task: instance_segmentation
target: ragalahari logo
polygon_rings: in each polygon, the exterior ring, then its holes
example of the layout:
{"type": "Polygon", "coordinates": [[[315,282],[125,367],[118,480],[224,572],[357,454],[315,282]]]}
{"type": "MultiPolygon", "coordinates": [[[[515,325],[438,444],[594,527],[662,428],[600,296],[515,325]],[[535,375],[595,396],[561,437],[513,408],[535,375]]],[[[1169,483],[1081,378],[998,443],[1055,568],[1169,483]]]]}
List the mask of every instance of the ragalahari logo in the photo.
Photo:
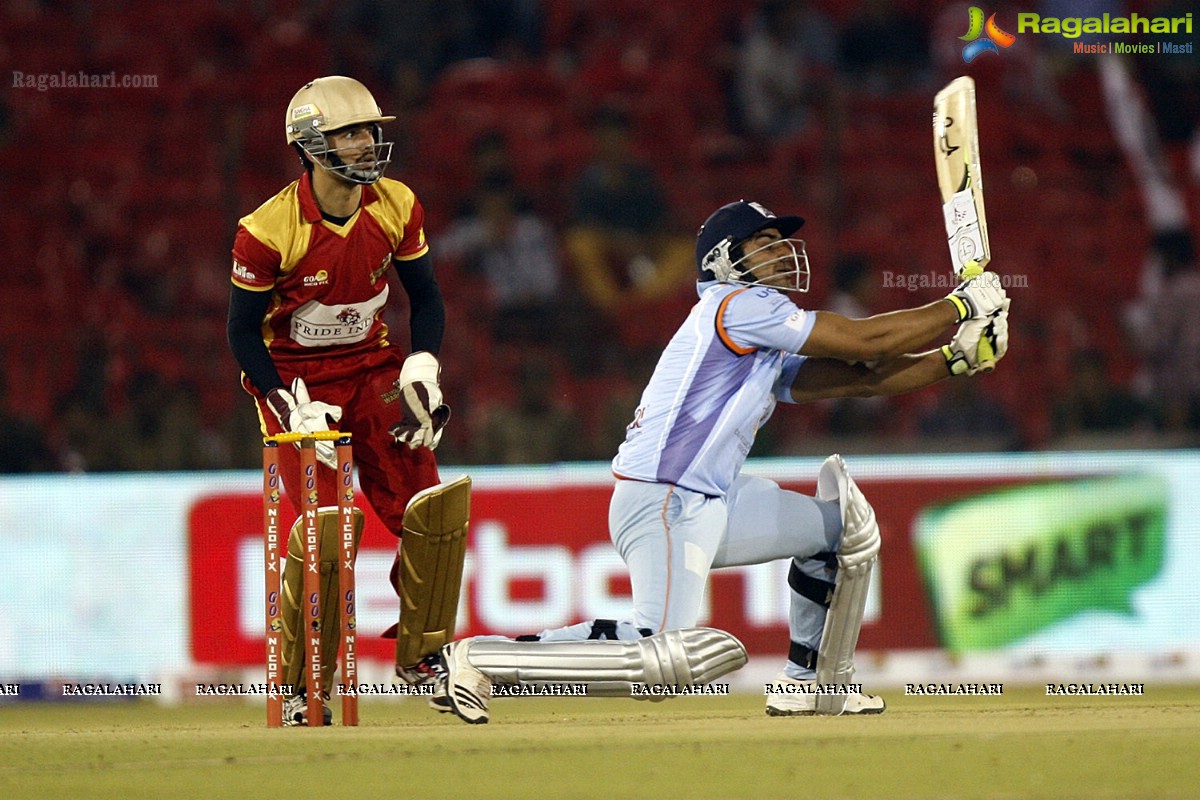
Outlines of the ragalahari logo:
{"type": "Polygon", "coordinates": [[[999,54],[999,48],[1008,48],[1016,39],[1015,35],[1007,33],[996,24],[994,13],[987,18],[986,25],[984,21],[984,13],[981,8],[973,6],[969,8],[969,29],[966,35],[959,37],[961,40],[969,42],[963,49],[963,56],[964,62],[969,63],[984,52],[991,52],[999,54]],[[987,38],[978,38],[985,33],[987,38]]]}

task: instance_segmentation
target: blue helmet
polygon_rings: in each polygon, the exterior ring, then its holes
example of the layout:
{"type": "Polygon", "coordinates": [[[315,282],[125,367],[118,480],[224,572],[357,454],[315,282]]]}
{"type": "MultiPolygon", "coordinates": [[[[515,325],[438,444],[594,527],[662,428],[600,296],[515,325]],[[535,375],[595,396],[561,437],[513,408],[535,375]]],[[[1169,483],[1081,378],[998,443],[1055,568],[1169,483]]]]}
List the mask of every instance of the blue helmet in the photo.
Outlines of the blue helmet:
{"type": "Polygon", "coordinates": [[[781,254],[772,261],[788,261],[793,268],[784,273],[792,278],[790,287],[770,284],[773,288],[804,292],[808,289],[809,270],[804,240],[790,238],[804,223],[804,219],[797,216],[777,216],[760,204],[741,200],[723,206],[708,217],[697,233],[696,260],[700,281],[716,280],[747,285],[764,285],[750,271],[745,259],[753,253],[741,252],[740,245],[756,233],[769,227],[779,230],[781,239],[767,247],[775,247],[781,242],[786,243],[788,252],[781,254]]]}

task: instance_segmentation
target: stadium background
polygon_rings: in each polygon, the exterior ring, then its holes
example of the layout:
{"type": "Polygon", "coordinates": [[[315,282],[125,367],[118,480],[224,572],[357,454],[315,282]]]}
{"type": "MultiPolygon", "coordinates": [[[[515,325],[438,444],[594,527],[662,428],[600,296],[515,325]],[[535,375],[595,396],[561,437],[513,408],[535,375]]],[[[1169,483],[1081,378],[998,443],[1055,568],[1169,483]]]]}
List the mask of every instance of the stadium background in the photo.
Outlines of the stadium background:
{"type": "MultiPolygon", "coordinates": [[[[806,216],[815,308],[834,300],[834,264],[860,256],[875,275],[872,312],[936,300],[946,288],[886,284],[885,272],[917,281],[948,269],[930,155],[929,107],[935,88],[964,71],[978,80],[988,211],[997,270],[1015,279],[1012,351],[996,374],[872,406],[782,409],[756,446],[752,468],[806,487],[827,452],[858,453],[865,487],[908,515],[941,500],[970,500],[996,474],[1002,484],[1133,473],[1155,477],[1166,487],[1147,502],[1164,515],[1165,557],[1148,566],[1151,586],[1120,618],[1097,611],[1069,631],[1067,673],[1131,679],[1154,669],[1195,679],[1196,602],[1185,588],[1198,558],[1194,430],[1165,426],[1129,321],[1160,255],[1139,185],[1113,133],[1093,56],[1070,54],[1030,35],[1002,54],[961,61],[967,4],[788,2],[827,26],[826,53],[806,64],[805,122],[786,133],[754,134],[736,95],[739,56],[770,3],[552,2],[327,3],[82,3],[11,0],[0,7],[2,73],[153,75],[157,88],[39,90],[6,85],[0,96],[0,168],[6,188],[0,225],[10,265],[0,275],[5,472],[29,469],[85,475],[4,479],[0,530],[17,566],[0,635],[0,668],[14,679],[181,676],[224,642],[193,639],[210,608],[198,605],[197,559],[221,526],[197,529],[193,515],[206,494],[233,493],[242,512],[252,508],[260,439],[223,336],[230,246],[236,221],[300,173],[280,129],[285,103],[304,81],[330,72],[360,76],[396,121],[386,132],[397,144],[389,175],[411,184],[427,208],[429,237],[447,300],[444,389],[455,414],[438,455],[444,464],[479,475],[488,514],[476,529],[529,548],[561,540],[576,559],[603,540],[603,462],[611,457],[656,352],[695,298],[690,271],[667,291],[623,294],[615,308],[592,305],[568,243],[580,219],[572,203],[575,182],[594,156],[596,124],[616,116],[628,123],[633,153],[662,187],[660,247],[690,243],[698,222],[717,205],[743,196],[806,216]],[[500,134],[514,187],[557,236],[571,321],[553,335],[510,337],[477,266],[437,250],[480,187],[490,134],[500,134]],[[550,504],[591,486],[579,529],[516,529],[504,509],[526,488],[550,504]],[[1129,668],[1121,648],[1140,621],[1144,625],[1129,668]],[[1085,404],[1096,424],[1070,423],[1085,404]]],[[[1200,191],[1188,163],[1198,72],[1190,58],[1134,62],[1164,139],[1163,157],[1195,222],[1200,191]]],[[[505,588],[514,604],[576,617],[591,609],[578,598],[553,600],[538,573],[538,550],[505,588]]],[[[925,601],[912,529],[892,529],[912,578],[901,596],[885,581],[880,614],[925,601]]],[[[1038,674],[1057,647],[1052,629],[1028,649],[999,651],[1004,674],[1038,674]]],[[[938,646],[927,617],[916,628],[873,629],[879,647],[938,646]]],[[[225,621],[256,607],[246,572],[214,598],[225,621]]],[[[906,674],[949,675],[959,662],[936,652],[906,674]]],[[[782,627],[773,616],[750,634],[776,653],[782,627]]],[[[1084,525],[1072,507],[1046,524],[1084,525]]],[[[999,527],[980,537],[980,547],[1005,541],[999,527]]],[[[1170,13],[1155,4],[1134,4],[1142,13],[1170,13]]],[[[389,539],[368,540],[385,560],[389,539]]],[[[1017,5],[999,9],[1011,27],[1017,5]]],[[[1073,609],[1105,606],[1083,597],[1073,609]]]]}
{"type": "MultiPolygon", "coordinates": [[[[1079,446],[1054,416],[1080,392],[1072,367],[1084,352],[1107,357],[1106,392],[1143,394],[1115,412],[1116,445],[1156,443],[1139,353],[1123,322],[1154,249],[1138,187],[1110,130],[1093,58],[1050,50],[1046,37],[1022,35],[1014,48],[964,65],[960,53],[967,17],[965,4],[811,2],[794,4],[821,18],[833,38],[806,65],[805,125],[789,134],[749,133],[735,90],[740,51],[764,11],[761,2],[532,2],[493,0],[439,3],[81,3],[14,0],[3,5],[3,72],[152,75],[157,89],[5,89],[0,96],[0,167],[7,187],[0,223],[10,265],[0,275],[7,310],[0,321],[8,412],[37,426],[51,444],[51,467],[89,471],[253,467],[258,459],[255,423],[224,340],[228,255],[236,220],[297,176],[299,168],[280,131],[282,110],[295,89],[314,76],[337,72],[361,77],[396,121],[387,134],[398,143],[389,175],[408,182],[423,200],[450,316],[444,352],[446,393],[456,412],[440,454],[445,463],[500,463],[610,458],[656,351],[695,297],[688,276],[652,298],[624,296],[616,309],[589,306],[564,241],[573,225],[572,186],[594,153],[589,127],[611,108],[628,120],[636,156],[650,167],[664,194],[661,233],[689,243],[699,222],[717,205],[742,196],[806,216],[814,286],[804,302],[820,308],[831,298],[835,262],[858,253],[877,276],[872,312],[930,301],[945,290],[885,285],[883,272],[918,279],[947,272],[929,150],[929,97],[949,77],[966,71],[978,80],[988,207],[997,269],[1028,283],[1014,290],[1013,351],[1000,372],[960,398],[947,386],[891,402],[866,430],[821,405],[767,429],[755,455],[816,455],[830,450],[830,433],[848,451],[956,449],[962,420],[922,425],[921,414],[945,404],[996,418],[988,443],[1004,450],[1079,446]],[[438,257],[439,240],[470,199],[483,168],[472,147],[491,131],[503,138],[516,189],[559,236],[563,289],[580,324],[528,346],[493,337],[488,286],[464,261],[438,257]],[[538,447],[518,447],[493,433],[495,425],[525,430],[538,447]],[[539,423],[573,435],[536,437],[539,423]]],[[[1157,71],[1176,128],[1196,109],[1196,72],[1163,76],[1165,59],[1157,71]]],[[[1167,139],[1167,163],[1186,171],[1186,143],[1167,139]]],[[[1178,182],[1196,218],[1197,182],[1178,182]]],[[[1015,4],[998,18],[1015,28],[1015,4]]]]}

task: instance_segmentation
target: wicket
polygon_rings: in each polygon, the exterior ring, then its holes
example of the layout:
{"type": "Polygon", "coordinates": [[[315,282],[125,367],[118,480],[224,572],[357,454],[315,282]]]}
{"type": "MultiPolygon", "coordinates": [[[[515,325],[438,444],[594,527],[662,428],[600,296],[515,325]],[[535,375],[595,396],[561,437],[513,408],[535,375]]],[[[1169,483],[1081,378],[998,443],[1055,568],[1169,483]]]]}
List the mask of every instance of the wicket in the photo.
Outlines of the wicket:
{"type": "Polygon", "coordinates": [[[267,727],[281,727],[283,723],[282,667],[283,637],[282,606],[282,556],[279,519],[282,486],[278,445],[282,443],[300,443],[300,483],[296,489],[302,492],[301,510],[304,557],[303,606],[306,668],[307,726],[321,726],[323,722],[321,639],[320,541],[318,523],[317,465],[315,443],[319,441],[336,441],[338,484],[338,517],[340,549],[338,564],[341,626],[342,686],[342,725],[358,725],[355,584],[354,570],[356,557],[354,507],[353,462],[350,433],[324,431],[310,433],[284,433],[264,437],[263,462],[263,509],[265,588],[267,709],[267,727]]]}

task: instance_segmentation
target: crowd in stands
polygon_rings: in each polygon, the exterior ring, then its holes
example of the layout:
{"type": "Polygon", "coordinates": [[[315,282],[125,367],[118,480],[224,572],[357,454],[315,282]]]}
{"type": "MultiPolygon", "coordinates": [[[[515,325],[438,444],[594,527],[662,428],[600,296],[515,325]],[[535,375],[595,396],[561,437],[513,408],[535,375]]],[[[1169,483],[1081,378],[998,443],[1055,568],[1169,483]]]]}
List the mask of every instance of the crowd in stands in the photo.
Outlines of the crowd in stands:
{"type": "MultiPolygon", "coordinates": [[[[506,464],[611,459],[660,349],[695,299],[693,249],[696,227],[718,205],[745,197],[805,218],[813,287],[800,304],[866,314],[932,301],[949,291],[949,267],[930,150],[929,116],[933,92],[964,68],[960,51],[966,6],[866,0],[561,1],[527,0],[196,2],[13,0],[0,5],[0,64],[7,73],[150,75],[155,85],[141,88],[13,88],[0,97],[0,172],[7,190],[0,222],[10,261],[2,274],[0,423],[22,443],[0,449],[0,472],[254,468],[261,458],[258,425],[224,338],[231,243],[237,220],[301,173],[281,130],[286,102],[304,82],[326,73],[358,76],[395,120],[385,132],[396,145],[388,175],[411,185],[427,209],[427,233],[447,303],[443,384],[454,414],[438,453],[444,464],[506,464]]],[[[1012,280],[1012,350],[994,376],[951,382],[903,399],[779,410],[752,455],[819,455],[831,448],[889,451],[993,447],[1003,450],[1066,446],[1093,432],[1185,444],[1200,430],[1200,369],[1163,366],[1194,355],[1200,320],[1188,299],[1200,293],[1193,239],[1200,197],[1196,72],[1135,72],[1160,119],[1164,84],[1175,104],[1157,156],[1191,216],[1163,234],[1147,216],[1144,182],[1112,126],[1096,61],[1041,52],[1034,36],[1006,53],[981,57],[968,68],[977,79],[995,268],[1012,280]],[[1132,309],[1160,321],[1131,328],[1132,309]]]]}

